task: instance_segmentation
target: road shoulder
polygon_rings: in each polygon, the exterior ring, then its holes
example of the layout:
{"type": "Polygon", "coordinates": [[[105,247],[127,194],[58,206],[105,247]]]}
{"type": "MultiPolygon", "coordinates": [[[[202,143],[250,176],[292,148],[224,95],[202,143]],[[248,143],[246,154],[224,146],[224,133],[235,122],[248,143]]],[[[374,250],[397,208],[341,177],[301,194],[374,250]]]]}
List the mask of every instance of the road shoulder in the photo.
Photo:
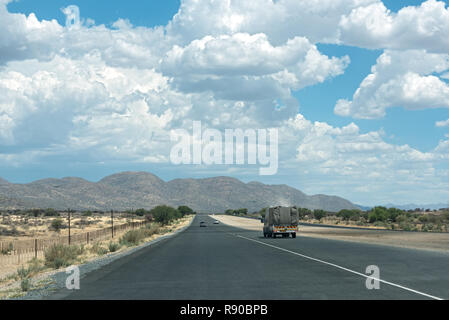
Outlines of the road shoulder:
{"type": "MultiPolygon", "coordinates": [[[[392,246],[413,249],[433,251],[449,253],[449,233],[410,232],[372,229],[374,230],[359,229],[343,228],[306,225],[308,226],[300,226],[298,236],[336,240],[392,246]]],[[[211,215],[211,217],[227,225],[247,230],[262,232],[263,225],[259,220],[233,216],[223,215],[211,215]]]]}

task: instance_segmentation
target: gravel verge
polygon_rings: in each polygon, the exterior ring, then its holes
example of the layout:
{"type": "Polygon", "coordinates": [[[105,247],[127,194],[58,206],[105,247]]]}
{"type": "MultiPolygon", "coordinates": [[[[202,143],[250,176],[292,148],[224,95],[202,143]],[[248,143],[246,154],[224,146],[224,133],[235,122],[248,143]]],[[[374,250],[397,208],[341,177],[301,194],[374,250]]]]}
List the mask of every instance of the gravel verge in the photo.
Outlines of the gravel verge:
{"type": "MultiPolygon", "coordinates": [[[[28,292],[27,294],[21,297],[9,299],[10,300],[42,300],[47,299],[58,290],[65,288],[68,274],[67,275],[64,268],[62,271],[55,271],[42,275],[38,276],[33,279],[34,284],[38,282],[45,282],[41,287],[28,292]]],[[[80,271],[80,279],[81,279],[91,272],[95,271],[117,260],[134,253],[144,248],[148,247],[166,239],[174,236],[186,230],[193,222],[194,218],[193,217],[188,225],[171,233],[164,235],[158,238],[135,247],[123,252],[106,254],[107,255],[78,266],[80,271]]]]}

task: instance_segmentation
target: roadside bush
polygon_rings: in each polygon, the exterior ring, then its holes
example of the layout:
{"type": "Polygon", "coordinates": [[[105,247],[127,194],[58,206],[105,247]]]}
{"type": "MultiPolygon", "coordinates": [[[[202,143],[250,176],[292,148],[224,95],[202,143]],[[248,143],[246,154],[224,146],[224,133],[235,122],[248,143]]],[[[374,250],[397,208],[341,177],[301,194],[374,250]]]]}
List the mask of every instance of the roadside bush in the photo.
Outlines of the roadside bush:
{"type": "Polygon", "coordinates": [[[163,225],[169,224],[172,221],[181,217],[181,215],[178,210],[175,209],[169,206],[163,205],[162,206],[158,206],[154,208],[150,211],[150,213],[153,217],[155,221],[160,223],[163,225]]]}
{"type": "Polygon", "coordinates": [[[160,232],[160,225],[156,223],[151,223],[146,226],[144,230],[145,237],[149,237],[160,232]]]}
{"type": "Polygon", "coordinates": [[[444,211],[442,214],[443,219],[447,221],[449,221],[449,211],[444,211]]]}
{"type": "Polygon", "coordinates": [[[403,222],[399,223],[399,228],[402,230],[407,231],[411,231],[412,229],[412,227],[410,223],[406,222],[403,222]]]}
{"type": "Polygon", "coordinates": [[[336,216],[342,219],[347,221],[352,220],[350,221],[355,221],[359,220],[361,215],[361,211],[356,209],[355,210],[343,209],[336,213],[336,216]]]}
{"type": "Polygon", "coordinates": [[[379,227],[385,227],[385,223],[381,221],[375,221],[373,224],[374,226],[379,227]]]}
{"type": "Polygon", "coordinates": [[[177,210],[179,211],[182,217],[185,217],[183,216],[194,214],[194,212],[190,207],[186,206],[179,206],[177,210]]]}
{"type": "Polygon", "coordinates": [[[145,235],[144,230],[140,229],[138,230],[133,230],[129,231],[123,235],[120,239],[119,243],[122,245],[129,246],[133,246],[137,245],[144,239],[145,235]]]}
{"type": "Polygon", "coordinates": [[[320,221],[321,221],[321,219],[327,216],[327,213],[323,210],[321,210],[317,209],[319,210],[314,210],[313,213],[314,218],[320,221]]]}
{"type": "Polygon", "coordinates": [[[54,269],[58,269],[62,267],[66,267],[72,265],[75,261],[77,257],[83,253],[84,248],[74,245],[69,245],[71,246],[60,244],[55,244],[45,251],[44,256],[45,254],[45,265],[54,269]]]}
{"type": "Polygon", "coordinates": [[[21,282],[20,286],[22,291],[25,292],[29,291],[31,288],[31,280],[29,279],[23,279],[21,282]]]}
{"type": "Polygon", "coordinates": [[[36,259],[38,258],[34,258],[28,262],[28,272],[32,275],[36,274],[41,271],[45,268],[43,265],[42,260],[36,259]]]}
{"type": "Polygon", "coordinates": [[[426,215],[420,215],[418,218],[418,220],[419,222],[424,224],[425,223],[429,222],[428,216],[426,215]]]}
{"type": "Polygon", "coordinates": [[[89,251],[94,254],[99,255],[104,255],[108,253],[108,249],[104,247],[103,248],[99,242],[95,242],[92,246],[89,251]]]}
{"type": "Polygon", "coordinates": [[[115,242],[110,241],[108,246],[109,252],[115,252],[120,249],[120,244],[115,242]]]}
{"type": "Polygon", "coordinates": [[[22,266],[23,267],[18,268],[17,271],[17,275],[19,278],[20,279],[25,279],[29,277],[31,272],[31,270],[26,268],[22,266]]]}

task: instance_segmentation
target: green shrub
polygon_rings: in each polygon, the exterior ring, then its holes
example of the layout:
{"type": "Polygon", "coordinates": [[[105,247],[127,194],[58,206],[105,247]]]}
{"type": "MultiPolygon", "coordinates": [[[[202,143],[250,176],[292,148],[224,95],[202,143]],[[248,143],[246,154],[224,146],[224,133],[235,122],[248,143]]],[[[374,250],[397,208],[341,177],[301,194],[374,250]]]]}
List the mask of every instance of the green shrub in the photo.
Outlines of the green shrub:
{"type": "Polygon", "coordinates": [[[82,215],[84,217],[91,217],[93,215],[91,211],[85,211],[87,212],[83,212],[82,215]]]}
{"type": "Polygon", "coordinates": [[[419,222],[422,223],[427,223],[429,220],[427,215],[422,215],[418,217],[419,222]]]}
{"type": "Polygon", "coordinates": [[[144,216],[147,212],[145,209],[141,208],[142,209],[137,209],[134,213],[138,216],[144,216]]]}
{"type": "Polygon", "coordinates": [[[318,210],[314,210],[313,213],[314,218],[320,221],[321,221],[321,219],[327,216],[327,214],[324,210],[316,209],[318,210]]]}
{"type": "Polygon", "coordinates": [[[152,223],[147,225],[146,226],[144,230],[145,237],[149,237],[160,232],[160,225],[156,223],[152,223]]]}
{"type": "Polygon", "coordinates": [[[120,239],[120,244],[127,246],[132,246],[137,245],[145,238],[145,234],[144,230],[140,229],[136,230],[133,230],[129,231],[123,235],[120,239]]]}
{"type": "Polygon", "coordinates": [[[97,249],[96,253],[101,256],[107,254],[109,252],[107,248],[101,246],[97,249]]]}
{"type": "Polygon", "coordinates": [[[22,266],[21,267],[17,269],[17,275],[19,278],[20,279],[25,279],[29,277],[31,272],[31,270],[26,268],[22,266]]]}
{"type": "Polygon", "coordinates": [[[194,212],[190,207],[186,206],[179,206],[177,210],[179,211],[182,216],[184,216],[194,214],[194,212]]]}
{"type": "Polygon", "coordinates": [[[21,285],[21,290],[24,292],[26,292],[30,290],[31,288],[31,283],[30,279],[23,279],[21,282],[20,287],[21,285]]]}
{"type": "Polygon", "coordinates": [[[55,210],[51,208],[49,208],[44,211],[44,216],[48,217],[55,216],[60,216],[60,214],[55,210]]]}
{"type": "Polygon", "coordinates": [[[443,219],[447,221],[449,221],[449,211],[444,211],[442,214],[443,219]]]}
{"type": "Polygon", "coordinates": [[[34,258],[28,262],[28,269],[30,273],[31,274],[35,274],[43,270],[44,268],[44,267],[41,260],[37,259],[38,258],[34,258]]]}
{"type": "Polygon", "coordinates": [[[102,245],[98,242],[95,242],[90,249],[90,252],[99,255],[104,255],[108,253],[109,252],[107,248],[100,246],[102,245]]]}
{"type": "Polygon", "coordinates": [[[405,222],[401,222],[400,224],[399,222],[399,228],[405,231],[411,231],[412,229],[412,227],[410,223],[405,222]]]}
{"type": "Polygon", "coordinates": [[[385,223],[381,221],[375,221],[373,225],[377,227],[385,227],[385,223]]]}
{"type": "Polygon", "coordinates": [[[58,232],[63,228],[64,224],[62,219],[60,218],[56,218],[58,219],[54,219],[51,224],[51,229],[52,229],[57,232],[58,232]]]}
{"type": "Polygon", "coordinates": [[[120,244],[115,242],[110,241],[108,246],[109,252],[115,252],[120,249],[120,244]]]}
{"type": "Polygon", "coordinates": [[[52,268],[57,269],[69,266],[73,264],[78,256],[83,253],[83,248],[75,245],[69,245],[71,246],[60,244],[55,244],[45,251],[44,256],[45,254],[45,265],[52,268]]]}
{"type": "Polygon", "coordinates": [[[168,224],[175,219],[177,219],[181,217],[181,215],[179,211],[171,207],[164,205],[160,206],[158,206],[154,208],[149,212],[156,222],[158,222],[164,225],[168,224]]]}

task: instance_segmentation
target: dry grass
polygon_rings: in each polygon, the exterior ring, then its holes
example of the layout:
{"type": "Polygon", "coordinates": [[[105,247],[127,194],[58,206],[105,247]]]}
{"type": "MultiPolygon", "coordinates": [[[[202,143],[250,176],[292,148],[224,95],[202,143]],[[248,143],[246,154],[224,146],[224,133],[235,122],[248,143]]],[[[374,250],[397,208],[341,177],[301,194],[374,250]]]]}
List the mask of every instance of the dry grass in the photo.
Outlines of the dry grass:
{"type": "MultiPolygon", "coordinates": [[[[332,239],[356,242],[369,243],[393,246],[417,249],[448,252],[449,250],[449,233],[408,232],[400,231],[376,230],[369,230],[321,227],[319,226],[300,226],[298,235],[308,237],[332,239]]],[[[238,217],[225,215],[214,215],[211,217],[229,225],[249,230],[258,231],[262,234],[263,224],[258,220],[238,217]]]]}
{"type": "MultiPolygon", "coordinates": [[[[19,275],[24,268],[34,270],[34,272],[29,276],[34,278],[31,287],[36,288],[45,283],[48,277],[58,271],[46,265],[45,260],[34,260],[30,263],[24,264],[20,266],[9,267],[9,275],[4,275],[0,280],[0,299],[16,297],[25,294],[20,288],[21,278],[19,275]]],[[[79,253],[72,261],[74,265],[80,265],[98,258],[107,254],[115,254],[129,250],[133,246],[124,245],[120,244],[121,235],[117,235],[114,239],[110,239],[102,241],[98,241],[87,245],[79,246],[79,253]],[[111,247],[115,247],[111,253],[111,247]]],[[[145,236],[140,239],[139,243],[143,243],[151,241],[157,238],[174,232],[188,225],[194,216],[187,216],[172,222],[172,223],[166,226],[161,226],[155,222],[149,227],[141,228],[148,231],[143,233],[145,236]]]]}
{"type": "MultiPolygon", "coordinates": [[[[52,229],[50,224],[59,217],[34,217],[18,215],[10,215],[8,216],[0,216],[0,240],[5,242],[17,240],[25,240],[37,238],[44,238],[68,235],[68,221],[67,216],[61,216],[64,226],[59,232],[52,229]]],[[[109,215],[105,214],[106,215],[97,215],[89,217],[84,217],[80,215],[77,215],[71,218],[71,234],[81,233],[94,231],[99,229],[106,228],[111,226],[111,219],[109,215]]],[[[114,225],[124,224],[132,220],[124,214],[114,214],[114,225]]],[[[142,217],[136,217],[132,219],[135,222],[143,221],[142,217]]]]}

